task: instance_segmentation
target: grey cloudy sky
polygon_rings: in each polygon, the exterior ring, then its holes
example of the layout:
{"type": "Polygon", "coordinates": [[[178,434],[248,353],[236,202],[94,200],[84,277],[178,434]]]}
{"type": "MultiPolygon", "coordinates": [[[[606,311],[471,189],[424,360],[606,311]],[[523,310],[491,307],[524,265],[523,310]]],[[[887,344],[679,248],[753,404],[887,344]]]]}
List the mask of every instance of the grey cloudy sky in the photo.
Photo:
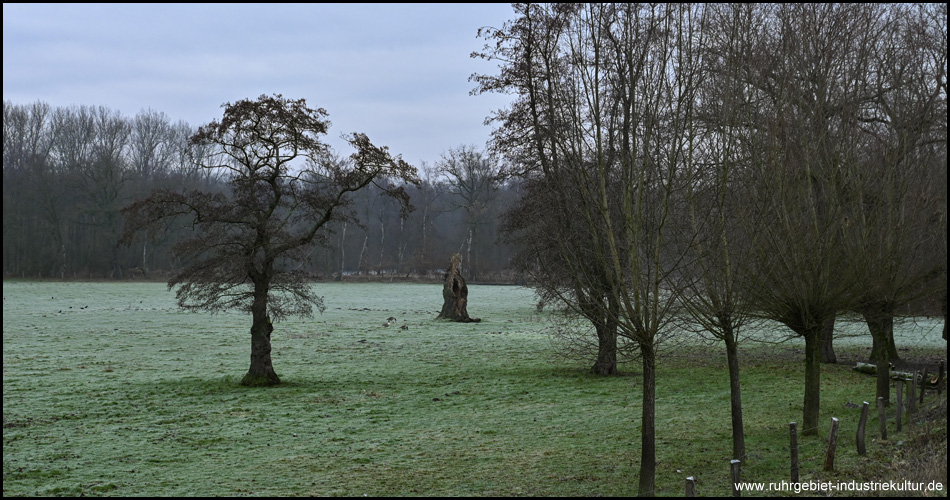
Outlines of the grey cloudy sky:
{"type": "Polygon", "coordinates": [[[42,100],[54,106],[105,105],[130,117],[147,107],[167,114],[172,121],[183,120],[196,127],[221,116],[221,103],[276,93],[292,98],[306,98],[309,106],[326,108],[332,125],[326,140],[341,153],[351,153],[338,138],[342,133],[365,132],[377,145],[385,145],[411,163],[436,162],[443,151],[462,144],[485,145],[490,129],[482,123],[491,111],[505,106],[510,98],[498,94],[470,96],[472,73],[496,73],[497,64],[468,57],[472,51],[481,49],[485,40],[475,37],[480,26],[499,27],[513,15],[509,4],[153,4],[3,4],[3,99],[20,105],[42,100]]]}

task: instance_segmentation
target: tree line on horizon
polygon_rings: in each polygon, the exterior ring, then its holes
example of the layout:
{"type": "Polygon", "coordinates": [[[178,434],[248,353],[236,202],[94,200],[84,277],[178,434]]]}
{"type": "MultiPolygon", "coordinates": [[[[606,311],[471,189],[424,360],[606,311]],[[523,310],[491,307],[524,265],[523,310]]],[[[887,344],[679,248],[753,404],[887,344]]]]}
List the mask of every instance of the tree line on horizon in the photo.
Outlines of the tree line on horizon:
{"type": "MultiPolygon", "coordinates": [[[[169,225],[166,230],[128,245],[120,244],[124,218],[120,210],[156,189],[222,191],[224,184],[224,171],[200,167],[213,153],[212,148],[187,144],[197,129],[182,121],[173,122],[164,112],[147,109],[130,118],[104,106],[78,105],[57,108],[41,101],[23,104],[3,101],[3,277],[8,278],[43,279],[164,279],[187,263],[175,259],[170,250],[191,228],[169,225]]],[[[344,279],[348,276],[439,279],[453,253],[461,253],[465,272],[470,281],[509,281],[518,279],[510,270],[511,246],[499,240],[501,216],[520,196],[519,184],[498,179],[499,160],[472,144],[449,147],[436,162],[419,164],[421,184],[407,186],[413,209],[406,213],[375,184],[354,194],[351,209],[357,216],[355,221],[330,223],[321,236],[322,245],[314,247],[301,266],[314,280],[344,279]]]]}

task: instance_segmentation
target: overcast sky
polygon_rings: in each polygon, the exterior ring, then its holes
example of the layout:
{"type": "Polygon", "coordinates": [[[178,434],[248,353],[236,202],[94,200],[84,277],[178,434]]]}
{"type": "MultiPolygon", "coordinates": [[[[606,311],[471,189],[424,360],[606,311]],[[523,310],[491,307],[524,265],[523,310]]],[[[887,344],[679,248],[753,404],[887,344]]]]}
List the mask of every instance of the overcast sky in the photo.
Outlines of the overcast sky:
{"type": "Polygon", "coordinates": [[[339,138],[340,134],[364,131],[376,145],[385,145],[411,163],[436,162],[445,150],[464,144],[483,147],[491,129],[482,123],[491,112],[508,104],[508,95],[468,95],[474,84],[467,79],[473,73],[497,73],[496,63],[469,58],[470,52],[483,48],[484,40],[476,37],[479,27],[499,27],[513,15],[509,4],[188,4],[92,4],[3,4],[3,99],[20,105],[42,100],[54,106],[105,105],[130,117],[147,107],[197,127],[221,116],[223,103],[278,92],[289,98],[306,98],[309,106],[326,108],[332,124],[326,140],[342,154],[352,153],[339,138]]]}

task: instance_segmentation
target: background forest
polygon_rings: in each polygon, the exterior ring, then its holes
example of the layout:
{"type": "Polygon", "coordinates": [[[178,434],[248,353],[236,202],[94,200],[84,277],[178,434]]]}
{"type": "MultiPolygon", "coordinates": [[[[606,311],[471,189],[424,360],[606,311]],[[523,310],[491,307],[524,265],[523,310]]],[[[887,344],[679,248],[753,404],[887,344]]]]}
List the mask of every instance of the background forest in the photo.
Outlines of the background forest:
{"type": "MultiPolygon", "coordinates": [[[[181,121],[175,122],[161,111],[145,110],[130,118],[103,106],[52,107],[44,102],[21,104],[3,101],[3,276],[22,278],[89,279],[163,278],[183,264],[170,257],[169,249],[192,229],[188,224],[170,224],[157,238],[140,240],[128,247],[119,243],[123,225],[122,208],[160,188],[179,191],[223,189],[223,172],[198,167],[213,151],[187,145],[197,128],[181,121]]],[[[418,165],[422,184],[406,186],[415,210],[402,215],[397,201],[381,195],[382,189],[374,184],[354,195],[350,208],[361,224],[334,223],[300,268],[317,279],[330,279],[345,275],[400,277],[440,277],[452,253],[462,253],[468,279],[476,281],[510,281],[516,278],[509,272],[510,247],[499,241],[500,217],[519,197],[518,183],[498,180],[499,162],[476,147],[467,145],[450,148],[436,163],[418,165]]]]}

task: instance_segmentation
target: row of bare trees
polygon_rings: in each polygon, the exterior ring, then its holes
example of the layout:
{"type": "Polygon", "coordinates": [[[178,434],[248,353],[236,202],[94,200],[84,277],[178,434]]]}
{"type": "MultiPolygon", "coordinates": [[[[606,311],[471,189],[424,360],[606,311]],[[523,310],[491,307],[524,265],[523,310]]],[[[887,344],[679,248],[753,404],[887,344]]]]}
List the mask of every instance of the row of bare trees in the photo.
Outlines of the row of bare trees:
{"type": "Polygon", "coordinates": [[[475,75],[476,92],[507,92],[518,96],[512,105],[494,115],[493,149],[508,157],[511,174],[525,181],[525,196],[507,220],[507,233],[519,246],[518,265],[532,275],[544,300],[556,300],[591,323],[599,344],[595,373],[615,373],[618,337],[629,339],[638,349],[643,371],[639,492],[648,495],[654,491],[656,350],[659,341],[684,316],[724,342],[728,354],[733,406],[734,456],[744,457],[737,341],[744,324],[753,317],[777,321],[805,340],[804,434],[816,434],[819,408],[821,331],[841,311],[854,311],[866,317],[876,342],[886,342],[894,316],[905,304],[929,295],[946,301],[946,6],[856,4],[704,5],[670,4],[515,4],[515,19],[501,27],[480,32],[488,41],[483,52],[472,55],[499,61],[499,74],[475,75]]]}
{"type": "MultiPolygon", "coordinates": [[[[3,102],[3,189],[4,193],[3,276],[53,279],[146,277],[171,274],[188,263],[175,259],[169,251],[187,232],[171,224],[128,247],[118,244],[123,221],[120,209],[159,187],[182,191],[194,189],[221,190],[224,186],[221,170],[201,168],[214,153],[211,147],[187,143],[196,130],[184,122],[173,122],[163,113],[147,109],[130,118],[102,106],[53,107],[41,101],[26,105],[3,102]]],[[[449,255],[460,252],[469,280],[503,279],[511,256],[510,246],[497,244],[501,214],[519,198],[519,185],[498,180],[499,161],[472,145],[450,147],[442,157],[421,168],[421,184],[407,187],[415,210],[404,214],[394,200],[384,196],[386,179],[355,194],[353,204],[356,221],[334,221],[323,230],[324,246],[315,247],[302,264],[310,274],[323,277],[351,275],[422,275],[444,270],[449,255]]]]}
{"type": "Polygon", "coordinates": [[[147,246],[138,247],[139,259],[134,259],[117,244],[122,227],[121,208],[153,187],[167,185],[203,185],[213,180],[194,166],[193,157],[204,153],[200,150],[187,148],[186,139],[194,131],[184,122],[172,123],[163,113],[147,110],[129,119],[105,107],[81,106],[54,108],[43,102],[20,106],[6,101],[3,105],[3,190],[4,194],[3,247],[4,276],[69,278],[91,276],[120,278],[131,265],[141,266],[154,261],[147,246]]]}

